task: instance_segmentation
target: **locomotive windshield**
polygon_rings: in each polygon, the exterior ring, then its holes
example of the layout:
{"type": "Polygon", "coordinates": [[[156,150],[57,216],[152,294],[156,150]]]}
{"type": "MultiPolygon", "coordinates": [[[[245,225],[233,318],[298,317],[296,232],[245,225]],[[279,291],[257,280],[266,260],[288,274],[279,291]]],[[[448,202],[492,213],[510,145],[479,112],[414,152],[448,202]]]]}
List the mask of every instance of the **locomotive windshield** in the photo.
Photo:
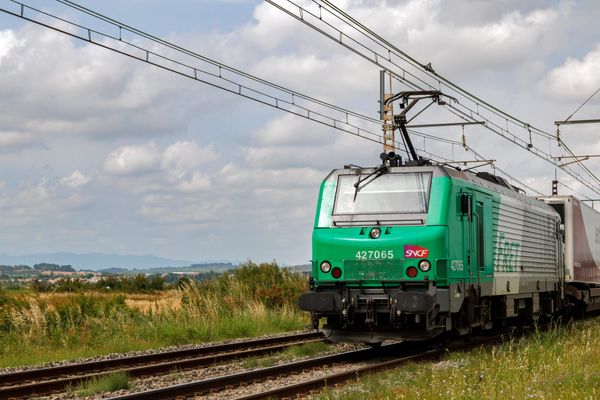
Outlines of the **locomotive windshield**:
{"type": "Polygon", "coordinates": [[[390,173],[379,175],[360,183],[358,189],[355,185],[361,177],[360,175],[339,175],[334,210],[334,215],[363,214],[375,214],[402,213],[419,214],[427,212],[431,179],[431,173],[390,173]]]}

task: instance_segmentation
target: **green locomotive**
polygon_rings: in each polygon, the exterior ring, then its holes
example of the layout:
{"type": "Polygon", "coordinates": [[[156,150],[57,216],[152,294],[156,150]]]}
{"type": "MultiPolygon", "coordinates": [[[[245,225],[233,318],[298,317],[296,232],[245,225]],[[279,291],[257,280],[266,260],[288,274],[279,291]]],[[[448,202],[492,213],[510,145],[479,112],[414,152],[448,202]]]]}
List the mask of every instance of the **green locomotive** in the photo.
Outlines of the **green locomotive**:
{"type": "Polygon", "coordinates": [[[562,247],[560,214],[543,202],[526,196],[501,178],[491,174],[465,172],[443,165],[422,165],[411,161],[404,166],[392,155],[378,168],[348,167],[332,171],[321,184],[313,234],[312,274],[309,291],[299,298],[300,309],[311,312],[314,327],[318,327],[322,318],[326,320],[323,329],[330,332],[332,340],[353,340],[376,343],[389,339],[423,339],[451,331],[461,334],[477,329],[488,329],[511,318],[529,318],[542,314],[552,314],[562,306],[562,247]]]}

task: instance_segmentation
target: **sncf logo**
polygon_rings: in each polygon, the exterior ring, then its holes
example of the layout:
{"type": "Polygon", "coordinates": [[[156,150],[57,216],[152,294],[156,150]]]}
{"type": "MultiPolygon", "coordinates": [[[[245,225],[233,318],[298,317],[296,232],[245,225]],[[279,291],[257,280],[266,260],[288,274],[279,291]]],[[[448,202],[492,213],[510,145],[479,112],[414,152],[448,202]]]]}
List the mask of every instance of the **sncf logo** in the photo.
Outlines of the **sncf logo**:
{"type": "Polygon", "coordinates": [[[404,257],[407,258],[427,258],[428,256],[429,251],[428,249],[417,246],[411,245],[405,245],[404,248],[404,257]]]}

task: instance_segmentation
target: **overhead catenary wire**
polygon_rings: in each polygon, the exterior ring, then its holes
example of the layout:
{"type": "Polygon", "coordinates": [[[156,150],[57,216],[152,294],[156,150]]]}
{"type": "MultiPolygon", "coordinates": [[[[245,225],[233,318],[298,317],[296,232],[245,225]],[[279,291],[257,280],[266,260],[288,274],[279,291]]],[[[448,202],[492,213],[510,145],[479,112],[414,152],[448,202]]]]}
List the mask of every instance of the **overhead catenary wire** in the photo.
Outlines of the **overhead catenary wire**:
{"type": "MultiPolygon", "coordinates": [[[[95,45],[158,67],[195,80],[200,82],[261,103],[320,123],[334,128],[375,142],[380,143],[379,134],[365,129],[350,122],[349,115],[367,121],[371,118],[353,114],[352,111],[336,107],[301,94],[260,80],[255,80],[252,76],[242,73],[225,65],[196,54],[187,54],[217,68],[213,71],[205,70],[206,66],[196,67],[157,53],[157,52],[125,40],[121,35],[124,30],[130,31],[126,25],[117,23],[113,25],[119,29],[119,36],[95,30],[29,6],[23,3],[12,0],[10,1],[21,6],[21,15],[0,7],[3,12],[95,45]],[[39,14],[53,19],[74,28],[83,29],[85,33],[83,35],[68,31],[63,28],[49,24],[24,15],[25,10],[31,10],[39,14]],[[262,89],[269,88],[277,90],[288,97],[277,96],[248,86],[223,75],[224,71],[230,71],[234,77],[242,77],[265,85],[262,89]],[[317,104],[339,113],[335,118],[313,109],[305,107],[298,100],[305,100],[310,104],[317,104]],[[111,43],[98,41],[95,36],[112,41],[111,43]],[[172,67],[159,63],[161,62],[173,63],[172,67]],[[179,71],[175,66],[185,69],[179,71]]],[[[133,33],[138,34],[132,27],[133,33]]]]}
{"type": "MultiPolygon", "coordinates": [[[[600,182],[600,180],[597,175],[593,173],[590,169],[581,162],[582,160],[573,153],[567,145],[563,142],[562,146],[559,147],[559,152],[560,150],[564,157],[564,150],[568,151],[567,152],[567,156],[575,158],[575,163],[579,164],[583,171],[587,173],[591,178],[597,180],[595,181],[600,182]]],[[[564,166],[560,169],[565,170],[564,166]]]]}
{"type": "Polygon", "coordinates": [[[592,99],[596,94],[600,92],[600,88],[599,88],[590,96],[567,118],[566,119],[565,121],[569,121],[575,114],[576,113],[592,99]]]}
{"type": "Polygon", "coordinates": [[[563,187],[580,196],[586,200],[592,200],[590,197],[585,195],[562,182],[560,181],[558,181],[558,185],[562,186],[563,187]]]}
{"type": "MultiPolygon", "coordinates": [[[[17,13],[0,7],[0,11],[84,41],[195,80],[200,82],[322,124],[378,143],[383,143],[380,134],[364,128],[364,124],[371,124],[380,128],[380,120],[322,101],[249,74],[153,36],[66,0],[57,0],[58,2],[106,23],[118,29],[118,33],[102,32],[29,6],[22,2],[9,0],[20,7],[17,13]],[[162,46],[177,53],[183,54],[206,64],[198,67],[158,52],[155,48],[162,46]],[[137,41],[124,39],[124,31],[152,42],[155,47],[145,47],[137,41]],[[249,86],[233,79],[237,77],[257,84],[258,88],[249,86]],[[36,15],[25,15],[28,9],[44,19],[35,19],[36,15]],[[350,122],[350,116],[361,122],[362,126],[350,122]],[[52,19],[60,23],[57,27],[49,24],[52,19]],[[207,64],[218,69],[212,71],[206,69],[207,64]],[[322,109],[338,114],[334,116],[325,113],[322,109]],[[278,96],[264,89],[276,90],[278,96]],[[231,75],[225,76],[224,71],[228,71],[231,75]],[[321,109],[309,108],[316,106],[323,107],[321,109]]],[[[412,134],[453,146],[459,142],[412,130],[412,134]]],[[[434,161],[442,163],[454,162],[449,159],[424,149],[418,149],[434,161]]],[[[399,149],[401,144],[396,142],[399,149]]]]}
{"type": "MultiPolygon", "coordinates": [[[[369,39],[374,43],[385,48],[392,53],[400,55],[403,60],[423,71],[428,75],[434,77],[438,85],[444,83],[466,97],[474,100],[477,105],[494,111],[504,116],[505,118],[510,119],[525,127],[530,125],[510,114],[488,103],[447,79],[439,74],[432,68],[431,64],[424,65],[364,25],[336,6],[332,2],[325,0],[311,0],[316,4],[320,6],[325,5],[331,8],[329,12],[335,17],[349,25],[350,27],[369,39]]],[[[547,137],[552,136],[551,134],[535,128],[537,134],[547,137]]],[[[434,90],[436,88],[429,83],[420,80],[434,90]]]]}
{"type": "MultiPolygon", "coordinates": [[[[331,39],[369,61],[374,62],[381,67],[386,69],[396,79],[418,90],[440,90],[435,84],[447,83],[450,88],[457,87],[459,93],[467,93],[468,97],[475,100],[475,104],[502,114],[505,118],[513,120],[519,125],[524,127],[528,124],[505,112],[489,104],[442,77],[436,74],[434,82],[428,82],[400,65],[398,61],[406,61],[409,65],[423,69],[428,74],[434,72],[431,67],[423,65],[381,37],[328,1],[311,0],[319,9],[319,15],[294,0],[265,0],[265,1],[331,39]],[[330,15],[338,20],[367,39],[372,45],[376,45],[380,49],[375,49],[354,38],[336,24],[328,22],[322,14],[323,10],[327,11],[330,15]],[[307,17],[311,17],[335,33],[330,33],[310,22],[307,17]],[[297,13],[285,7],[279,3],[287,3],[297,9],[297,13]],[[386,64],[393,65],[401,70],[401,74],[386,67],[386,64]],[[392,56],[397,56],[395,61],[392,56]],[[411,83],[411,78],[415,81],[411,83]]],[[[546,137],[554,137],[553,135],[533,127],[535,134],[546,137]]],[[[471,111],[475,113],[480,113],[480,109],[471,111]]]]}
{"type": "MultiPolygon", "coordinates": [[[[430,65],[423,65],[366,27],[336,6],[328,0],[311,0],[321,8],[321,3],[328,5],[331,8],[330,13],[340,20],[344,21],[344,18],[351,21],[348,25],[352,28],[361,33],[379,45],[383,44],[390,51],[395,51],[399,53],[414,66],[424,70],[427,75],[434,75],[438,80],[440,87],[442,81],[468,98],[475,99],[477,107],[476,113],[480,116],[480,104],[485,107],[499,113],[506,118],[506,126],[505,133],[510,134],[508,124],[510,120],[518,126],[527,129],[529,136],[529,143],[512,135],[514,143],[518,139],[521,143],[516,143],[521,147],[531,152],[535,147],[531,141],[532,128],[536,134],[548,137],[552,137],[552,135],[518,119],[512,115],[501,110],[489,104],[435,72],[430,65]]],[[[576,179],[580,180],[590,189],[598,193],[598,188],[593,186],[590,182],[583,181],[580,175],[565,166],[558,166],[566,171],[576,179]]],[[[600,179],[579,160],[575,162],[594,180],[600,184],[600,179]]],[[[556,165],[546,153],[542,151],[533,153],[549,162],[556,165]]],[[[498,124],[493,124],[501,130],[490,128],[488,120],[487,128],[505,138],[502,128],[498,124]]],[[[572,155],[575,155],[566,144],[562,143],[568,152],[572,155]]],[[[472,111],[466,107],[471,113],[471,117],[473,117],[472,111]]],[[[452,107],[451,102],[447,106],[452,107]]],[[[600,89],[590,97],[594,96],[600,89]]],[[[459,107],[464,105],[459,103],[459,107]]]]}
{"type": "MultiPolygon", "coordinates": [[[[114,33],[93,29],[42,10],[37,9],[19,1],[9,0],[19,8],[15,12],[1,7],[0,11],[78,39],[172,72],[194,80],[258,102],[283,111],[296,115],[349,134],[382,144],[383,140],[379,131],[381,123],[378,119],[329,103],[263,79],[174,44],[67,0],[57,0],[57,2],[85,14],[114,28],[114,33]],[[199,66],[176,59],[168,51],[186,56],[201,63],[199,66]],[[144,47],[139,39],[145,39],[155,47],[144,47]],[[129,33],[138,39],[126,40],[123,33],[129,33]],[[164,54],[160,54],[158,49],[166,50],[164,54]],[[50,21],[56,21],[58,25],[51,25],[50,21]],[[35,18],[41,16],[45,19],[35,18]]],[[[445,143],[452,143],[446,139],[414,131],[414,134],[445,143]]],[[[398,148],[402,145],[396,141],[398,148]]]]}
{"type": "MultiPolygon", "coordinates": [[[[358,55],[386,70],[400,81],[413,89],[421,90],[428,89],[439,90],[443,87],[451,91],[450,95],[460,97],[458,105],[447,104],[448,109],[452,108],[469,121],[474,121],[475,117],[486,120],[485,128],[541,158],[554,166],[558,166],[551,153],[547,153],[533,144],[530,138],[531,134],[553,139],[554,135],[525,122],[479,98],[435,72],[431,66],[420,63],[381,37],[328,1],[324,0],[312,0],[318,9],[313,11],[293,0],[265,0],[277,8],[358,55]],[[349,32],[356,32],[371,44],[367,45],[352,36],[349,32]],[[510,130],[518,128],[524,132],[526,139],[520,138],[510,130]],[[324,14],[332,16],[336,19],[336,23],[328,22],[324,14]],[[413,68],[410,72],[401,62],[413,68]]],[[[597,183],[592,183],[568,166],[560,167],[568,174],[582,183],[591,191],[600,194],[600,179],[580,162],[577,163],[591,179],[597,183]]],[[[569,147],[565,145],[566,150],[572,153],[569,147]]]]}
{"type": "MultiPolygon", "coordinates": [[[[388,70],[392,75],[405,84],[415,90],[421,90],[425,88],[409,80],[408,75],[422,84],[426,85],[425,89],[438,89],[392,60],[392,55],[396,54],[400,57],[406,57],[413,66],[423,69],[429,75],[431,67],[424,66],[390,44],[386,42],[382,47],[386,47],[387,56],[376,51],[351,37],[345,32],[325,20],[322,13],[323,7],[321,3],[329,3],[325,2],[312,1],[319,6],[319,16],[290,0],[286,2],[293,5],[301,11],[297,14],[270,0],[265,0],[285,12],[364,58],[388,70]],[[317,21],[324,24],[339,34],[336,35],[330,34],[307,20],[308,15],[317,21]],[[386,68],[386,62],[400,69],[400,74],[386,68]]],[[[556,165],[551,155],[533,146],[529,137],[532,132],[549,138],[553,136],[515,118],[505,113],[501,117],[506,124],[506,128],[488,119],[487,128],[504,138],[535,154],[551,164],[556,165]],[[528,140],[524,140],[509,132],[509,118],[513,125],[526,129],[528,134],[528,140]]],[[[468,120],[474,120],[474,116],[483,117],[482,109],[499,110],[485,103],[475,102],[476,110],[467,108],[461,113],[468,120]]],[[[562,168],[575,178],[581,181],[593,192],[599,189],[592,183],[587,181],[576,172],[567,167],[562,168]]],[[[369,36],[352,24],[348,24],[348,26],[365,36],[374,43],[380,45],[378,41],[369,36]]],[[[326,10],[344,24],[346,20],[333,12],[326,10]]],[[[594,180],[598,181],[594,175],[588,173],[594,180]]],[[[443,83],[438,79],[438,86],[443,83]]],[[[461,102],[458,107],[465,107],[461,102]]],[[[476,97],[476,101],[482,101],[476,97]]]]}
{"type": "MultiPolygon", "coordinates": [[[[507,178],[511,181],[518,183],[522,187],[524,187],[528,189],[532,192],[543,196],[544,194],[539,191],[526,183],[518,179],[506,171],[501,168],[495,163],[491,165],[497,174],[498,171],[499,173],[507,178]]],[[[471,152],[475,155],[476,159],[486,160],[483,156],[475,150],[467,146],[466,150],[471,152]]]]}

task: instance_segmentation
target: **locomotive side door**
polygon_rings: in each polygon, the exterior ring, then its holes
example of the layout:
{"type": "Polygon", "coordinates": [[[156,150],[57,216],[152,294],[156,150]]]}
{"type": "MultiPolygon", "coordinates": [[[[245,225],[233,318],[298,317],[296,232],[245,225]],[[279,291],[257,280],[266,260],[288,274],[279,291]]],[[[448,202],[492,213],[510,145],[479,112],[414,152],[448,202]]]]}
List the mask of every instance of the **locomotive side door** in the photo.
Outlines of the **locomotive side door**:
{"type": "Polygon", "coordinates": [[[474,240],[473,244],[472,261],[473,283],[480,287],[483,281],[488,280],[492,275],[492,250],[493,246],[492,233],[492,196],[479,192],[474,193],[472,227],[474,240]]]}
{"type": "Polygon", "coordinates": [[[474,216],[473,209],[474,196],[472,191],[462,191],[460,195],[460,204],[462,232],[462,255],[464,268],[463,271],[463,277],[465,286],[469,287],[473,282],[473,252],[475,247],[474,238],[473,220],[474,216]]]}
{"type": "Polygon", "coordinates": [[[482,281],[491,276],[492,244],[492,201],[490,196],[480,192],[470,191],[461,193],[461,200],[463,257],[465,268],[465,279],[467,284],[479,287],[482,281]]]}

